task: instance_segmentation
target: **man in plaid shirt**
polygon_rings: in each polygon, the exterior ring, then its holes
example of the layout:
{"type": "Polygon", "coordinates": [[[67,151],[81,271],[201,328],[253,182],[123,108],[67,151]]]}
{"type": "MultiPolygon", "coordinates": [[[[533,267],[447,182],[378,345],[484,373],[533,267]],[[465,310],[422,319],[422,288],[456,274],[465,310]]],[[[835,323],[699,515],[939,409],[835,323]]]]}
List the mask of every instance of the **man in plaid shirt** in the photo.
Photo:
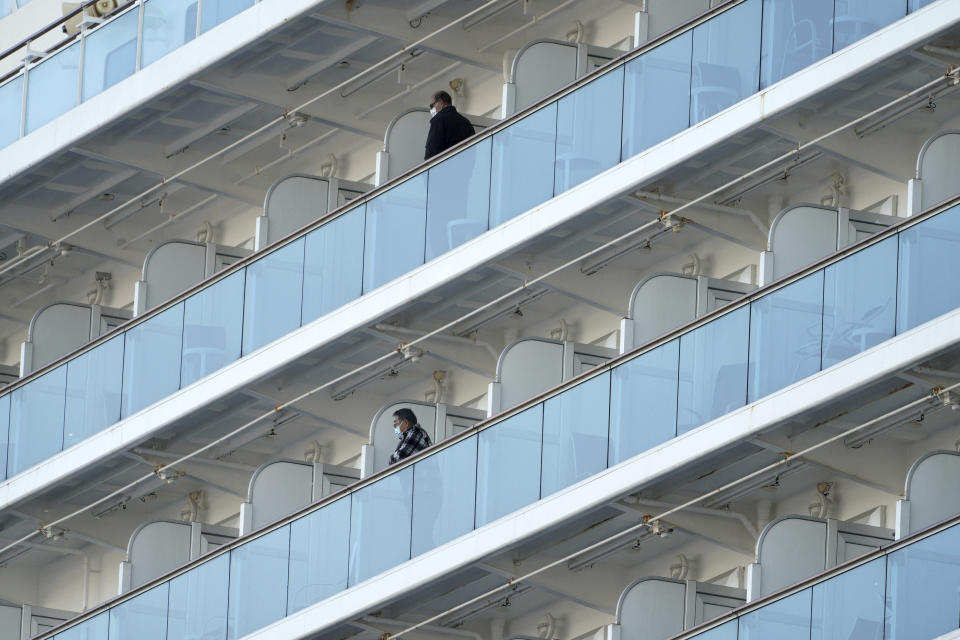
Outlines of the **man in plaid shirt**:
{"type": "Polygon", "coordinates": [[[389,461],[390,466],[430,446],[432,442],[428,434],[418,423],[414,412],[407,408],[402,408],[393,413],[393,420],[395,433],[400,441],[395,450],[391,455],[389,461]]]}

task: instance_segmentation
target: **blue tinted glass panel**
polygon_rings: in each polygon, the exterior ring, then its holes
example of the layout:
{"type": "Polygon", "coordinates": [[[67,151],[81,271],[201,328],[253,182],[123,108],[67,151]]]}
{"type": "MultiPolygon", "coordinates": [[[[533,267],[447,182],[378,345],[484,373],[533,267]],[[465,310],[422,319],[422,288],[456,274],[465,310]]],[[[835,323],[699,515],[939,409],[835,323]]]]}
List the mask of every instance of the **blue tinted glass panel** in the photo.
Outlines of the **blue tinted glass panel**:
{"type": "Polygon", "coordinates": [[[0,479],[5,479],[7,476],[7,460],[9,440],[9,422],[10,402],[11,394],[0,395],[0,479]]]}
{"type": "Polygon", "coordinates": [[[901,333],[960,306],[960,278],[931,278],[930,274],[955,272],[960,261],[960,207],[954,207],[900,233],[897,314],[897,332],[901,333]]]}
{"type": "Polygon", "coordinates": [[[407,467],[401,471],[388,476],[352,494],[349,571],[349,583],[352,586],[410,559],[412,495],[413,491],[413,468],[407,467]]]}
{"type": "Polygon", "coordinates": [[[244,304],[242,353],[246,355],[300,327],[304,261],[304,238],[300,238],[249,264],[246,269],[244,304]]]}
{"type": "Polygon", "coordinates": [[[65,387],[66,381],[66,366],[61,366],[12,392],[10,410],[8,476],[13,476],[62,450],[65,387]]]}
{"type": "Polygon", "coordinates": [[[493,137],[492,185],[490,207],[490,227],[496,226],[553,197],[556,136],[557,104],[553,103],[496,133],[493,137]]]}
{"type": "Polygon", "coordinates": [[[690,113],[690,123],[697,123],[721,111],[758,91],[760,59],[761,0],[749,0],[694,28],[690,113]]]}
{"type": "Polygon", "coordinates": [[[186,386],[240,358],[242,331],[244,288],[244,271],[239,271],[185,299],[181,386],[186,386]]]}
{"type": "Polygon", "coordinates": [[[825,268],[824,276],[824,305],[822,367],[825,369],[892,337],[895,333],[897,264],[897,239],[892,237],[825,268]]]}
{"type": "Polygon", "coordinates": [[[76,42],[36,65],[28,71],[28,84],[26,104],[26,132],[30,133],[77,105],[79,76],[78,70],[80,47],[80,43],[76,42]]]}
{"type": "Polygon", "coordinates": [[[910,0],[910,12],[915,11],[934,2],[936,0],[910,0]]]}
{"type": "Polygon", "coordinates": [[[109,612],[104,612],[90,619],[54,636],[54,640],[108,640],[109,620],[109,612]]]}
{"type": "Polygon", "coordinates": [[[676,433],[677,399],[679,352],[679,340],[674,340],[616,367],[612,373],[609,464],[613,465],[645,451],[674,437],[676,433]]]}
{"type": "Polygon", "coordinates": [[[476,488],[477,438],[474,436],[422,460],[414,465],[414,481],[412,547],[412,555],[416,556],[474,530],[474,505],[476,488]]]}
{"type": "Polygon", "coordinates": [[[181,638],[193,638],[207,640],[224,640],[227,632],[227,619],[229,572],[229,554],[224,554],[202,564],[170,581],[169,594],[168,639],[181,638]]]}
{"type": "Polygon", "coordinates": [[[811,608],[811,590],[807,589],[739,617],[739,640],[810,640],[811,608]]]}
{"type": "Polygon", "coordinates": [[[622,65],[560,99],[558,103],[557,124],[555,180],[555,193],[560,193],[594,176],[618,163],[620,156],[624,72],[622,65]]]}
{"type": "Polygon", "coordinates": [[[479,442],[477,472],[476,526],[482,526],[513,511],[536,501],[540,498],[540,477],[543,411],[543,404],[531,408],[479,433],[479,442]]]}
{"type": "Polygon", "coordinates": [[[606,468],[610,388],[610,374],[607,372],[583,382],[546,401],[544,405],[541,496],[544,497],[569,486],[606,468]]]}
{"type": "Polygon", "coordinates": [[[625,65],[623,116],[622,159],[633,156],[689,127],[692,41],[692,32],[688,31],[639,56],[625,65]]]}
{"type": "Polygon", "coordinates": [[[684,433],[744,405],[746,401],[749,308],[743,307],[682,336],[680,340],[680,364],[678,397],[677,433],[684,433]]]}
{"type": "Polygon", "coordinates": [[[205,32],[253,5],[255,0],[203,0],[202,23],[201,32],[205,32]]]}
{"type": "Polygon", "coordinates": [[[135,8],[94,30],[85,38],[82,87],[82,99],[85,101],[134,73],[136,65],[137,35],[139,16],[139,8],[135,8]]]}
{"type": "Polygon", "coordinates": [[[196,37],[197,0],[147,0],[144,4],[144,22],[141,66],[145,67],[170,52],[196,37]]]}
{"type": "Polygon", "coordinates": [[[738,640],[738,620],[734,619],[700,634],[693,636],[698,640],[738,640]]]}
{"type": "Polygon", "coordinates": [[[350,301],[360,297],[362,285],[364,226],[364,207],[358,207],[309,233],[305,239],[305,264],[304,271],[302,325],[318,318],[350,301]]]}
{"type": "Polygon", "coordinates": [[[430,260],[462,244],[486,231],[488,227],[492,139],[488,138],[447,159],[430,169],[427,203],[426,261],[430,260]]]}
{"type": "Polygon", "coordinates": [[[366,217],[363,272],[364,292],[368,292],[402,275],[423,264],[425,242],[427,174],[423,172],[366,203],[366,217]]]}
{"type": "Polygon", "coordinates": [[[230,551],[228,635],[229,640],[235,640],[285,617],[287,604],[290,527],[286,525],[230,551]]]}
{"type": "Polygon", "coordinates": [[[823,271],[819,271],[754,301],[750,306],[750,377],[748,399],[751,402],[783,388],[820,370],[823,297],[823,271]]]}
{"type": "Polygon", "coordinates": [[[109,637],[114,638],[137,638],[137,640],[167,640],[168,595],[169,583],[164,583],[135,597],[111,608],[109,612],[109,637]]]}
{"type": "Polygon", "coordinates": [[[812,586],[812,627],[811,640],[882,639],[884,612],[884,598],[886,558],[880,558],[841,574],[825,582],[812,586]]]}
{"type": "Polygon", "coordinates": [[[123,336],[117,336],[67,363],[66,395],[64,435],[64,449],[99,432],[120,419],[122,373],[124,341],[123,336]]]}
{"type": "Polygon", "coordinates": [[[906,5],[903,0],[835,0],[835,15],[833,24],[834,32],[834,51],[838,51],[877,30],[905,16],[906,12],[906,5]]]}
{"type": "Polygon", "coordinates": [[[917,638],[934,638],[958,628],[960,617],[960,527],[956,526],[890,554],[887,558],[887,615],[885,623],[885,640],[909,640],[917,638]]]}
{"type": "Polygon", "coordinates": [[[350,515],[351,498],[345,497],[291,523],[289,571],[289,587],[287,613],[291,614],[346,589],[347,585],[350,515]]]}
{"type": "Polygon", "coordinates": [[[181,302],[125,332],[123,380],[121,416],[125,418],[178,390],[180,379],[183,318],[184,304],[181,302]]]}
{"type": "Polygon", "coordinates": [[[761,88],[765,88],[831,54],[832,50],[834,0],[763,0],[763,15],[761,73],[761,88]]]}
{"type": "Polygon", "coordinates": [[[22,102],[23,98],[23,76],[21,75],[0,86],[0,148],[7,146],[19,138],[20,134],[22,102]]]}

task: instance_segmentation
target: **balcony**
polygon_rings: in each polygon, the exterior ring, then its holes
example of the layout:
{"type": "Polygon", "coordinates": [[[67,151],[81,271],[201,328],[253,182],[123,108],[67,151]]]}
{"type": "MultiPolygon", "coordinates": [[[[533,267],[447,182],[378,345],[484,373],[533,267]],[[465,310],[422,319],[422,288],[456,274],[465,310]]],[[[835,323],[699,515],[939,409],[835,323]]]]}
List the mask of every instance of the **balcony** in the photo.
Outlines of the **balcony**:
{"type": "MultiPolygon", "coordinates": [[[[0,396],[0,415],[10,416],[4,477],[11,478],[208,376],[409,273],[559,195],[632,158],[665,139],[750,95],[757,82],[766,87],[800,64],[779,50],[773,1],[750,0],[734,3],[659,43],[647,46],[585,81],[477,137],[471,144],[360,198],[262,253],[241,262],[184,296],[180,296],[20,382],[0,396]],[[651,96],[648,83],[656,77],[676,90],[651,96]],[[724,38],[744,44],[742,51],[710,47],[724,38]],[[741,89],[718,90],[719,83],[737,77],[741,89]],[[468,194],[468,207],[461,207],[464,193],[468,194]]],[[[681,421],[699,425],[705,416],[695,413],[681,421]]],[[[826,25],[846,24],[835,15],[822,17],[826,25]]]]}
{"type": "Polygon", "coordinates": [[[106,625],[120,634],[181,624],[186,635],[200,630],[189,625],[216,623],[227,638],[238,638],[371,579],[534,504],[578,485],[691,431],[710,433],[720,418],[842,363],[872,345],[879,349],[896,336],[919,332],[928,322],[960,306],[960,288],[931,287],[928,273],[952,273],[957,259],[956,240],[960,235],[960,206],[954,205],[904,222],[836,256],[767,287],[645,347],[581,375],[572,382],[447,441],[410,461],[378,474],[248,538],[240,540],[177,572],[176,578],[146,585],[118,603],[98,609],[83,625],[106,625]],[[203,619],[183,615],[194,591],[208,598],[203,619]]]}

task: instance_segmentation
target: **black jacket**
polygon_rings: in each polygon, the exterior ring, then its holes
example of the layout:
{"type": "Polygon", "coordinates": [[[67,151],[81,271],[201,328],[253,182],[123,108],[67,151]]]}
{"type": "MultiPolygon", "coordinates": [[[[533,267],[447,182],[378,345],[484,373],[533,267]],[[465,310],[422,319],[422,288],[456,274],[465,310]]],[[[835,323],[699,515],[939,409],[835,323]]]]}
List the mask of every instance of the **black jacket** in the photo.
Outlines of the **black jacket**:
{"type": "Polygon", "coordinates": [[[446,106],[431,118],[429,130],[426,141],[424,159],[428,159],[475,134],[474,128],[468,119],[458,113],[454,106],[446,106]]]}

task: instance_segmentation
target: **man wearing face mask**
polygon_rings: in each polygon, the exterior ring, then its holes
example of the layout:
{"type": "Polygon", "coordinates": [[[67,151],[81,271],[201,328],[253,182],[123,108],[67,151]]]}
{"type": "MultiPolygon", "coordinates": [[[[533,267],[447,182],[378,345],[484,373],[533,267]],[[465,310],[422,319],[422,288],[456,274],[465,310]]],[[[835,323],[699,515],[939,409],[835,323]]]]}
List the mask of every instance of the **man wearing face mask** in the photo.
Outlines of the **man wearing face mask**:
{"type": "Polygon", "coordinates": [[[430,446],[432,442],[428,434],[418,423],[414,412],[407,408],[402,408],[393,413],[394,433],[400,441],[395,450],[391,455],[389,461],[390,466],[430,446]]]}
{"type": "Polygon", "coordinates": [[[432,95],[430,106],[431,121],[425,147],[425,160],[441,152],[474,135],[474,128],[468,119],[461,115],[452,104],[451,96],[446,91],[439,91],[432,95]]]}

